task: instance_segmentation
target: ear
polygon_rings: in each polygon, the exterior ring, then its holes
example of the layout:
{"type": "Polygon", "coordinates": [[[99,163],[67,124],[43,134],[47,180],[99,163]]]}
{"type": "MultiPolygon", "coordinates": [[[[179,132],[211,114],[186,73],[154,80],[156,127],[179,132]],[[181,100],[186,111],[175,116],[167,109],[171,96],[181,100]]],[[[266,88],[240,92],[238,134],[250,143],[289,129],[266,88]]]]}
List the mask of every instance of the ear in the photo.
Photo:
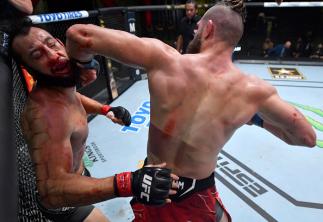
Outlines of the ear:
{"type": "Polygon", "coordinates": [[[213,36],[214,32],[215,29],[214,24],[212,20],[208,20],[206,25],[204,29],[204,38],[206,39],[213,36]]]}
{"type": "Polygon", "coordinates": [[[65,47],[64,43],[59,39],[57,37],[56,39],[61,45],[65,47]]]}

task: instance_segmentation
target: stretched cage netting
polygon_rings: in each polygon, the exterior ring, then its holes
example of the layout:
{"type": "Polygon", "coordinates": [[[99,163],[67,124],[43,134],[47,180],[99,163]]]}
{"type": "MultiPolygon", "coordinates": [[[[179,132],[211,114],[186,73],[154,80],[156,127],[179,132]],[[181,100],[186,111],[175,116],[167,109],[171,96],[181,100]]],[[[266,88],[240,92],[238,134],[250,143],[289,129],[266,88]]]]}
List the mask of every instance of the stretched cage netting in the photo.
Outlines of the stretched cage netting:
{"type": "Polygon", "coordinates": [[[13,103],[14,111],[13,115],[15,131],[15,139],[16,155],[18,182],[18,221],[27,222],[50,222],[50,220],[46,219],[39,210],[36,201],[36,184],[35,175],[31,159],[28,150],[28,148],[22,134],[20,117],[27,99],[27,91],[25,87],[25,83],[22,75],[16,63],[12,60],[13,86],[13,103]]]}
{"type": "MultiPolygon", "coordinates": [[[[136,81],[133,77],[131,73],[133,73],[135,69],[131,67],[113,60],[112,59],[111,64],[112,66],[110,71],[112,71],[117,84],[118,95],[122,93],[128,88],[136,81]]],[[[115,11],[103,12],[99,15],[99,19],[100,19],[104,22],[104,26],[108,28],[125,31],[128,31],[127,28],[128,23],[126,13],[125,11],[117,10],[115,11]]]]}

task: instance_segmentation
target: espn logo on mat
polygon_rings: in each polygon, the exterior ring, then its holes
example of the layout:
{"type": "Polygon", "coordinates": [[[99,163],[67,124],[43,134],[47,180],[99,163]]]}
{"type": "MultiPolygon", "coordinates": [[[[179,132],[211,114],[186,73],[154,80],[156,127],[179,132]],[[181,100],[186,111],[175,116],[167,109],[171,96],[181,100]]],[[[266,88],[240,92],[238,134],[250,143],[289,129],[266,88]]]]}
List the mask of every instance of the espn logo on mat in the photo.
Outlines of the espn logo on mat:
{"type": "Polygon", "coordinates": [[[235,163],[225,156],[220,153],[218,159],[216,172],[223,176],[224,177],[233,185],[241,191],[249,196],[254,198],[262,195],[268,192],[269,191],[265,188],[265,184],[264,184],[244,169],[235,163]]]}

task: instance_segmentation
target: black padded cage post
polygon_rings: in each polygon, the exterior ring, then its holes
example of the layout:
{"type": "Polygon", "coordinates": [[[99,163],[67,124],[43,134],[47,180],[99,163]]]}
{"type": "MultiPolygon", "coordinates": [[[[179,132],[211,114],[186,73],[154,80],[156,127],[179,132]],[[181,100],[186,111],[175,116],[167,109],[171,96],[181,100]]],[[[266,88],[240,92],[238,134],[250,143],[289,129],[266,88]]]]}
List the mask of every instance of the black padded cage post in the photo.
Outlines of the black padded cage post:
{"type": "Polygon", "coordinates": [[[1,97],[0,102],[0,195],[1,199],[0,204],[0,221],[15,221],[17,213],[17,199],[16,195],[17,191],[16,175],[17,171],[15,156],[14,139],[12,107],[12,73],[10,63],[5,56],[0,54],[0,93],[1,97]]]}

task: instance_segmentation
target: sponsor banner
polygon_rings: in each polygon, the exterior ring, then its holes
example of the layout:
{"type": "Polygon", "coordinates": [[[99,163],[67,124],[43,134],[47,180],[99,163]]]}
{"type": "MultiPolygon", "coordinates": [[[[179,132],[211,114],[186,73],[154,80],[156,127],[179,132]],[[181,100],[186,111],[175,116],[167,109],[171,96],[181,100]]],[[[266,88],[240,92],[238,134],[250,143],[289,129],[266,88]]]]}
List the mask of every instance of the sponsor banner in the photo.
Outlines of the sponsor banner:
{"type": "Polygon", "coordinates": [[[150,121],[150,101],[144,101],[134,114],[132,114],[131,125],[122,127],[120,131],[123,132],[127,133],[129,132],[136,133],[140,132],[140,129],[144,127],[147,128],[149,127],[150,121]]]}
{"type": "Polygon", "coordinates": [[[30,19],[32,20],[33,24],[47,23],[54,22],[69,20],[84,18],[89,17],[89,13],[86,11],[72,11],[70,12],[62,12],[56,13],[42,14],[29,16],[30,19]]]}
{"type": "Polygon", "coordinates": [[[83,156],[83,162],[85,167],[88,168],[93,167],[93,166],[96,162],[100,162],[103,163],[107,161],[106,157],[105,157],[101,151],[101,150],[95,142],[91,142],[90,144],[86,146],[85,152],[83,156]]]}
{"type": "Polygon", "coordinates": [[[264,2],[264,7],[323,7],[323,2],[317,2],[310,1],[306,2],[283,2],[279,4],[278,4],[275,2],[264,2]]]}

